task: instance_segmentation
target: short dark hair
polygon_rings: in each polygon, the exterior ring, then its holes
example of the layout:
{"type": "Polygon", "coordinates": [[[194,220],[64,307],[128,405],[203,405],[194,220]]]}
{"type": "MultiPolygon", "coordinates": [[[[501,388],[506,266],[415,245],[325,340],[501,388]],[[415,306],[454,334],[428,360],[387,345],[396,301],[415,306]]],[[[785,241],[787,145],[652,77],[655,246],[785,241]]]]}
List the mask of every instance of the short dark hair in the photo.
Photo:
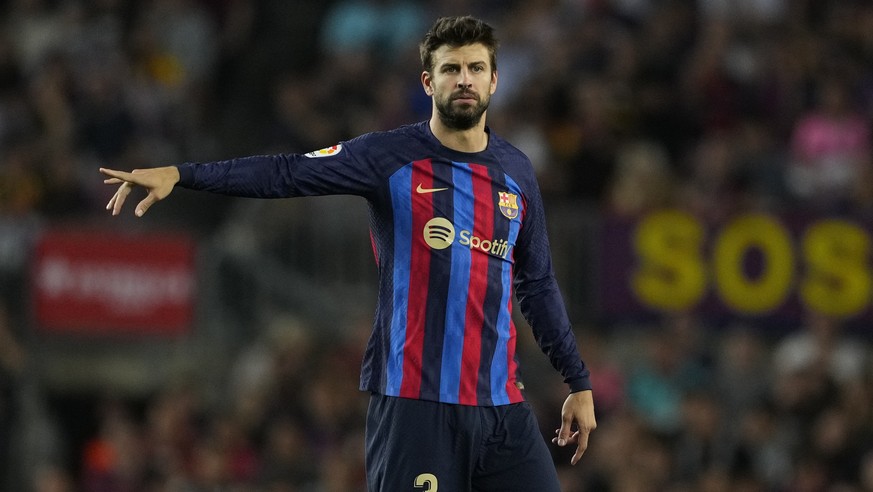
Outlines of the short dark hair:
{"type": "Polygon", "coordinates": [[[483,21],[470,16],[457,16],[455,17],[442,17],[437,20],[425,36],[419,47],[423,69],[429,72],[433,71],[433,53],[442,46],[459,47],[479,43],[483,44],[489,50],[491,69],[496,71],[496,54],[498,43],[492,27],[483,21]]]}

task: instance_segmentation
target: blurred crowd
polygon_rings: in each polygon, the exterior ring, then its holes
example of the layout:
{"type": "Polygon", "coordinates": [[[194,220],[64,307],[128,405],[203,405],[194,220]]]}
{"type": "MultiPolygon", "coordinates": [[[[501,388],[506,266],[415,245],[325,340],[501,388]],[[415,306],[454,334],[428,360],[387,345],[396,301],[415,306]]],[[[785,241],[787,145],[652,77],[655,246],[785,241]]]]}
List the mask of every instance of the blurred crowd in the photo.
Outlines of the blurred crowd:
{"type": "MultiPolygon", "coordinates": [[[[528,153],[537,168],[546,202],[572,202],[601,214],[629,217],[663,207],[679,207],[713,223],[749,209],[868,216],[873,210],[873,2],[796,0],[437,0],[340,0],[317,2],[278,0],[8,0],[0,3],[0,489],[44,491],[362,491],[362,437],[366,396],[355,390],[367,324],[354,317],[340,335],[320,336],[298,312],[276,315],[228,363],[228,378],[214,399],[194,380],[169,381],[159,392],[131,400],[107,398],[93,412],[94,432],[74,442],[63,442],[64,428],[45,440],[64,450],[15,474],[9,469],[22,450],[12,449],[10,436],[28,413],[18,393],[34,362],[29,345],[26,295],[28,255],[39,230],[55,224],[102,224],[109,195],[95,169],[102,166],[125,169],[258,153],[311,151],[363,133],[427,118],[431,104],[420,89],[417,43],[436,15],[475,14],[494,24],[500,37],[499,86],[489,113],[489,126],[528,153]]],[[[870,333],[846,333],[836,321],[809,314],[792,333],[777,337],[741,321],[716,328],[692,316],[672,315],[641,327],[600,326],[579,319],[580,347],[592,370],[600,423],[583,463],[572,469],[559,451],[555,455],[566,491],[873,491],[873,368],[870,333]]],[[[174,204],[156,208],[149,223],[120,216],[113,227],[183,227],[204,240],[234,219],[231,199],[180,195],[174,204]]],[[[529,391],[547,436],[553,432],[564,391],[530,340],[523,341],[529,391]]]]}

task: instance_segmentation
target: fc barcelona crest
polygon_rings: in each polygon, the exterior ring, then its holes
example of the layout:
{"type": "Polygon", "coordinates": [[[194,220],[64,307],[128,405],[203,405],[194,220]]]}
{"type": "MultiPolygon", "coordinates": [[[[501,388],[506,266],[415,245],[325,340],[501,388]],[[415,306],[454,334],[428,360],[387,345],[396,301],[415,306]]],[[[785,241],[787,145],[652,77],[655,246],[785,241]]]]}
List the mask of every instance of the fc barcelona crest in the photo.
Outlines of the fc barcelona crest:
{"type": "Polygon", "coordinates": [[[517,201],[518,195],[506,192],[499,192],[499,204],[498,202],[499,209],[503,215],[509,219],[515,219],[518,215],[519,210],[517,201]]]}

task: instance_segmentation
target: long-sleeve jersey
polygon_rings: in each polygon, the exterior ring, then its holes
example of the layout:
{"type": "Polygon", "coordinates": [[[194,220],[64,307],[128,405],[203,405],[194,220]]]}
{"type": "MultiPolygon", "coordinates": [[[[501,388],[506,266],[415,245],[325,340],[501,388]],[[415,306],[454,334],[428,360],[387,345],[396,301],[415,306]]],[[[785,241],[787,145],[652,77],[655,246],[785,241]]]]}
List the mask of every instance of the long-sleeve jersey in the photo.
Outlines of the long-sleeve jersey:
{"type": "Polygon", "coordinates": [[[574,336],[553,271],[541,197],[531,163],[523,153],[489,130],[487,150],[476,153],[458,152],[441,145],[426,121],[385,132],[369,133],[311,153],[248,157],[209,163],[189,163],[178,166],[181,179],[178,186],[236,196],[270,198],[342,194],[359,195],[368,201],[371,236],[379,275],[378,300],[373,329],[363,359],[360,389],[386,395],[468,405],[491,406],[523,401],[516,346],[516,329],[512,319],[513,291],[539,345],[573,391],[590,389],[589,373],[579,355],[574,336]]]}

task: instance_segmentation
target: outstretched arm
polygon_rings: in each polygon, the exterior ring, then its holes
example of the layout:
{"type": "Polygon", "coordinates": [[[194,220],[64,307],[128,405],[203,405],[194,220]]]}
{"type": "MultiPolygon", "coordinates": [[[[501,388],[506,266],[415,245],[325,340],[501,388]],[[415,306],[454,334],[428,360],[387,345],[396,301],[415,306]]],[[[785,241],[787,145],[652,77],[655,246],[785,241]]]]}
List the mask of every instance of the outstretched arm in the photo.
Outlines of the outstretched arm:
{"type": "Polygon", "coordinates": [[[109,177],[103,180],[105,184],[120,184],[118,189],[108,203],[106,209],[111,211],[112,215],[118,215],[128,195],[135,186],[141,186],[147,189],[148,195],[135,207],[135,214],[140,217],[156,202],[165,198],[172,192],[173,188],[179,181],[180,177],[178,169],[172,166],[147,169],[136,169],[131,172],[126,172],[103,168],[98,169],[101,173],[109,177]]]}
{"type": "Polygon", "coordinates": [[[562,447],[568,444],[576,444],[576,450],[571,459],[571,464],[574,465],[578,462],[588,446],[589,435],[596,427],[592,390],[585,390],[570,394],[564,402],[562,410],[562,420],[561,427],[556,430],[556,437],[552,439],[552,442],[562,447]],[[573,430],[574,423],[577,428],[573,430]]]}

